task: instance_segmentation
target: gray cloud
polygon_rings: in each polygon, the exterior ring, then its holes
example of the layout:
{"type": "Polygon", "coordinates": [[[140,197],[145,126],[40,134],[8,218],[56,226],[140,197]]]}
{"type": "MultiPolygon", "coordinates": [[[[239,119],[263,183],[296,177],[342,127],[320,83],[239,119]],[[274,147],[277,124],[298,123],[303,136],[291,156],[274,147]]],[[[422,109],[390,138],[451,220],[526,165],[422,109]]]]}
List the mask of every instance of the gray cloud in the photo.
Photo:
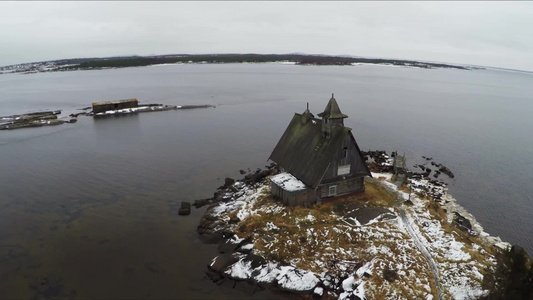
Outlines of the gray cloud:
{"type": "Polygon", "coordinates": [[[239,52],[278,53],[298,52],[412,59],[492,66],[533,70],[532,52],[533,48],[533,3],[529,2],[234,2],[0,2],[0,65],[51,59],[138,54],[205,53],[239,52]]]}

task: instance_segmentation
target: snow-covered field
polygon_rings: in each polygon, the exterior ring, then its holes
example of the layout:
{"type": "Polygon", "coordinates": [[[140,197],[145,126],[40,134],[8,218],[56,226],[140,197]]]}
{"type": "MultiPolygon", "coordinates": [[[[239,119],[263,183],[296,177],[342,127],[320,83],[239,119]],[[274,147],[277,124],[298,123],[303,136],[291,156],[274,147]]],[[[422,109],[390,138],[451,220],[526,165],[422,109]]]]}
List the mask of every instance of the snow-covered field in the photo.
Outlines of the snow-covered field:
{"type": "MultiPolygon", "coordinates": [[[[497,264],[493,253],[499,249],[494,245],[505,246],[498,238],[489,237],[469,214],[476,235],[470,235],[452,225],[453,207],[460,208],[444,190],[447,213],[437,208],[434,201],[411,194],[409,206],[403,202],[410,196],[389,182],[391,175],[375,173],[368,183],[382,188],[396,198],[393,205],[379,208],[384,211],[366,223],[358,221],[356,215],[375,206],[371,201],[353,206],[346,199],[343,211],[333,210],[334,205],[325,205],[314,208],[288,208],[270,198],[268,181],[250,187],[236,181],[234,191],[225,195],[230,201],[218,203],[205,212],[220,221],[212,230],[229,230],[235,233],[233,243],[239,243],[246,239],[247,243],[239,248],[265,259],[265,263],[254,266],[248,255],[236,252],[237,260],[222,271],[226,276],[236,280],[250,280],[260,283],[272,283],[284,290],[312,293],[340,299],[349,299],[354,296],[363,299],[383,298],[388,299],[476,299],[489,293],[483,285],[484,274],[492,274],[497,264]],[[237,216],[238,222],[229,222],[237,216]]],[[[431,184],[425,180],[411,183],[419,187],[431,184]]]]}

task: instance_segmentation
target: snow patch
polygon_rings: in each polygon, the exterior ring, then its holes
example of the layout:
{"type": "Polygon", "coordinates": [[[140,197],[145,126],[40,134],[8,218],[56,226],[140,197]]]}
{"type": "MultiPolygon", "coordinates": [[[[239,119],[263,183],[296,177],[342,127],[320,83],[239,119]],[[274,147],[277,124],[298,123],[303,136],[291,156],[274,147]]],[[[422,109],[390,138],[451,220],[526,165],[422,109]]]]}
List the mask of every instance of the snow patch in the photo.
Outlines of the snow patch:
{"type": "Polygon", "coordinates": [[[322,296],[323,294],[323,288],[321,287],[316,287],[313,292],[315,294],[319,296],[322,296]]]}
{"type": "Polygon", "coordinates": [[[249,261],[239,260],[228,268],[224,273],[228,274],[231,277],[235,279],[249,279],[251,276],[253,269],[252,271],[251,264],[253,262],[249,261]]]}
{"type": "Polygon", "coordinates": [[[291,174],[287,173],[282,173],[272,176],[270,180],[277,185],[283,188],[284,190],[292,192],[299,191],[307,189],[306,185],[291,174]]]}
{"type": "Polygon", "coordinates": [[[296,291],[308,291],[314,289],[319,282],[319,279],[312,272],[300,270],[295,268],[291,266],[284,266],[280,268],[280,273],[276,278],[279,285],[283,288],[296,291]]]}
{"type": "Polygon", "coordinates": [[[381,178],[379,177],[386,179],[386,180],[390,180],[392,178],[392,174],[390,173],[377,173],[371,172],[372,177],[375,178],[381,178]]]}

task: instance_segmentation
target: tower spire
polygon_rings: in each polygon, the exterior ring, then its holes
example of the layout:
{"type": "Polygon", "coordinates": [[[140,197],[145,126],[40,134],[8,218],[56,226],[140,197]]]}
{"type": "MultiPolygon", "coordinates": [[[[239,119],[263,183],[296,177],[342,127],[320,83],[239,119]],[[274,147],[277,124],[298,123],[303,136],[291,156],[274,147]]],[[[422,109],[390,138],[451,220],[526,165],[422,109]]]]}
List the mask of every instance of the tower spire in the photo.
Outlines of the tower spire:
{"type": "Polygon", "coordinates": [[[331,134],[333,126],[334,127],[340,126],[344,126],[343,119],[349,117],[342,113],[338,105],[333,93],[332,92],[332,96],[323,112],[318,114],[319,117],[322,117],[322,132],[325,137],[329,137],[331,134]]]}

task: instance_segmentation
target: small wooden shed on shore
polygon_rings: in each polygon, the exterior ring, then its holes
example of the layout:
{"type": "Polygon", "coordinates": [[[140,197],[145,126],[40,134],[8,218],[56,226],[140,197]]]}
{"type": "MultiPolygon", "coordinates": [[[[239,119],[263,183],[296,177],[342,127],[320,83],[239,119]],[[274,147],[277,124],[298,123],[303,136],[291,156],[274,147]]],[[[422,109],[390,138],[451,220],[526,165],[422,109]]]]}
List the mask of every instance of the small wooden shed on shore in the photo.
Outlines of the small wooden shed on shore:
{"type": "Polygon", "coordinates": [[[282,173],[271,178],[271,193],[282,200],[286,204],[292,206],[297,205],[310,206],[314,204],[321,204],[322,199],[341,196],[364,191],[364,176],[372,176],[357,144],[350,128],[344,126],[343,119],[348,117],[341,112],[333,94],[324,111],[318,114],[321,119],[315,118],[307,108],[303,114],[296,113],[268,159],[276,162],[282,173]]]}
{"type": "Polygon", "coordinates": [[[113,110],[117,110],[121,109],[132,108],[138,107],[138,100],[136,99],[124,99],[126,100],[106,101],[98,102],[94,102],[92,103],[93,113],[96,114],[102,112],[113,110]]]}
{"type": "Polygon", "coordinates": [[[307,186],[291,174],[290,173],[282,172],[270,178],[271,184],[271,194],[276,197],[282,200],[285,205],[292,206],[308,206],[314,204],[317,200],[315,191],[307,186]]]}

